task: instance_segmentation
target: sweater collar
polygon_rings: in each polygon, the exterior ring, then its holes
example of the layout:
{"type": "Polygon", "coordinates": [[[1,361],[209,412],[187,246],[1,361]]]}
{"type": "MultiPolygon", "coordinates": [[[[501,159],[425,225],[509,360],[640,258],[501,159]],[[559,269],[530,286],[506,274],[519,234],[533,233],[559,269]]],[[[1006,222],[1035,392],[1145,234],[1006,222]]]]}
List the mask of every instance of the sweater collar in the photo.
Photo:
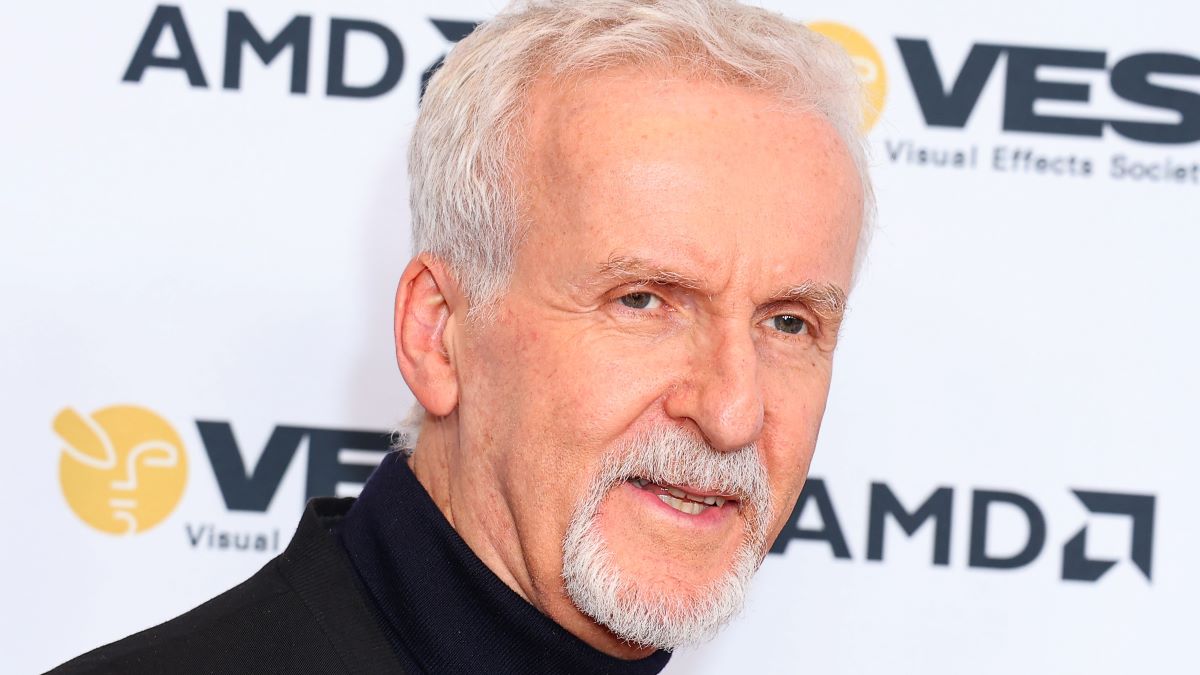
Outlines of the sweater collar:
{"type": "Polygon", "coordinates": [[[391,632],[392,644],[426,673],[518,673],[541,672],[598,673],[639,675],[660,672],[671,655],[661,650],[639,660],[624,660],[605,654],[572,635],[509,588],[474,553],[451,526],[410,469],[404,454],[390,453],[371,476],[339,528],[339,538],[391,632]]]}

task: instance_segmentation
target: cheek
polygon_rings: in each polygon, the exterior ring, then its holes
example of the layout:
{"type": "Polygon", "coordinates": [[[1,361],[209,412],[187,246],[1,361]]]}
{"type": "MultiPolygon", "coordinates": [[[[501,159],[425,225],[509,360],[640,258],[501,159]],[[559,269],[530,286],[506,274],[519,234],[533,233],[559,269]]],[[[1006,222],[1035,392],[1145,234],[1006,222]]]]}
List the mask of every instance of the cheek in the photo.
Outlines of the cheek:
{"type": "Polygon", "coordinates": [[[761,369],[759,381],[762,391],[764,410],[764,437],[776,437],[793,446],[811,447],[815,442],[825,410],[831,382],[832,362],[828,355],[813,348],[813,356],[784,365],[767,364],[761,369]]]}
{"type": "Polygon", "coordinates": [[[531,340],[525,342],[528,368],[521,376],[528,378],[526,387],[542,398],[544,423],[558,435],[569,435],[573,441],[589,446],[607,446],[625,435],[669,389],[674,370],[668,354],[638,348],[599,330],[564,330],[560,334],[542,337],[536,344],[531,340]]]}
{"type": "Polygon", "coordinates": [[[772,491],[773,522],[777,530],[789,515],[805,479],[815,450],[829,389],[831,370],[829,360],[817,359],[802,369],[792,369],[764,378],[764,428],[760,446],[767,469],[772,491]]]}
{"type": "Polygon", "coordinates": [[[511,448],[498,471],[512,474],[526,483],[536,480],[542,505],[560,513],[569,512],[587,488],[602,455],[644,419],[671,384],[672,364],[668,354],[636,349],[610,334],[567,320],[539,319],[534,311],[514,312],[505,315],[477,344],[464,371],[479,374],[463,381],[462,411],[473,416],[471,433],[487,438],[492,444],[511,448]],[[488,423],[487,430],[474,428],[488,423]]]}

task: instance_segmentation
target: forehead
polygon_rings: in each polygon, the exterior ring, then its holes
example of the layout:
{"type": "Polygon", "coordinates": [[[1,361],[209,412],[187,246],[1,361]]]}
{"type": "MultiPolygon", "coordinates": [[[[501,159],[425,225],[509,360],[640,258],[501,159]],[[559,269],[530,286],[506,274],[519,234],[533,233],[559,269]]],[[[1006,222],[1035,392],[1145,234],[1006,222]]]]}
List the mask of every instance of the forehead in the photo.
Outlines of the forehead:
{"type": "Polygon", "coordinates": [[[833,127],[819,115],[789,109],[771,95],[727,84],[627,69],[621,69],[557,84],[542,82],[531,91],[527,123],[528,154],[522,167],[528,242],[578,248],[571,255],[589,257],[650,253],[652,258],[681,257],[712,272],[727,271],[733,256],[775,277],[823,278],[848,285],[861,216],[861,188],[851,157],[833,127]]]}

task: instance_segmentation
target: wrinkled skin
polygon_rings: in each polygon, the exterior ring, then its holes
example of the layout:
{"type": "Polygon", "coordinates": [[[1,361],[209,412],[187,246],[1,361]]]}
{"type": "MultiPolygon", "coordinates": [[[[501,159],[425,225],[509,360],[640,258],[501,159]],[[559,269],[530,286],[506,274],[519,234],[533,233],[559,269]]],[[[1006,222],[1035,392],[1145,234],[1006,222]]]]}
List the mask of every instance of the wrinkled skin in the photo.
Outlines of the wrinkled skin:
{"type": "MultiPolygon", "coordinates": [[[[771,488],[769,544],[782,527],[802,487],[815,446],[829,388],[841,309],[804,293],[781,298],[780,291],[797,287],[848,291],[862,213],[862,190],[849,154],[829,123],[814,114],[788,111],[770,96],[729,85],[624,69],[565,85],[538,84],[532,92],[527,127],[529,145],[518,174],[527,226],[507,293],[496,304],[494,319],[479,325],[466,321],[467,302],[444,264],[422,254],[407,267],[397,297],[397,350],[403,376],[428,412],[412,462],[416,475],[462,537],[502,580],[545,614],[591,645],[624,659],[645,656],[649,650],[622,641],[576,609],[562,588],[562,541],[568,522],[606,450],[646,427],[671,424],[698,435],[718,452],[757,442],[771,488]]],[[[638,499],[627,483],[607,495],[598,518],[622,572],[681,592],[724,574],[745,534],[736,509],[700,524],[654,500],[638,499]]]]}

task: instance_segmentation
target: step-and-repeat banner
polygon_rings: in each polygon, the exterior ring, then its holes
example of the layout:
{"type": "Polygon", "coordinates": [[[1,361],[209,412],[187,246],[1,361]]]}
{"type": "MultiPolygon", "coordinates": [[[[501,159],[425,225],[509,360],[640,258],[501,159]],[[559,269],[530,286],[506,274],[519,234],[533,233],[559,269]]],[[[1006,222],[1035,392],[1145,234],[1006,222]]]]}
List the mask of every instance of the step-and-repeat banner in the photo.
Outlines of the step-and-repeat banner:
{"type": "MultiPolygon", "coordinates": [[[[1200,213],[1200,6],[1165,1],[930,3],[774,1],[769,6],[814,25],[851,51],[880,111],[870,131],[881,218],[864,274],[853,295],[826,422],[808,486],[761,572],[744,616],[713,644],[675,656],[670,673],[1185,673],[1195,668],[1200,451],[1197,431],[1200,213]]],[[[356,493],[412,401],[394,365],[390,326],[394,286],[409,254],[405,151],[424,78],[458,39],[498,9],[486,1],[247,0],[234,4],[185,0],[178,4],[59,1],[8,4],[0,12],[0,408],[6,440],[0,631],[5,672],[39,672],[74,655],[171,617],[245,578],[285,546],[308,496],[356,493]]]]}

